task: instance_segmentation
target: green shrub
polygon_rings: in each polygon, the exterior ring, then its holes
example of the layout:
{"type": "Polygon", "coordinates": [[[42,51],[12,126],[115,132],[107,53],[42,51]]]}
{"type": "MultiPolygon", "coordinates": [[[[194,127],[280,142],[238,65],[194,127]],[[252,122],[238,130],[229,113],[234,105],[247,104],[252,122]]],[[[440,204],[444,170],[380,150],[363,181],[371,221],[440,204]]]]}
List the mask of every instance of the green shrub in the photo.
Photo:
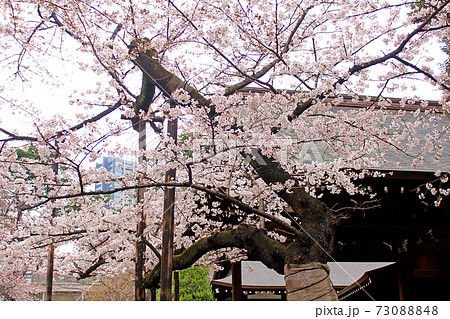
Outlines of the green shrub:
{"type": "MultiPolygon", "coordinates": [[[[200,266],[196,266],[180,271],[179,272],[179,301],[215,301],[211,285],[208,278],[209,268],[200,266]]],[[[157,300],[159,300],[159,291],[158,289],[157,294],[157,300]]],[[[174,295],[172,291],[172,300],[174,295]]],[[[172,282],[172,290],[173,288],[173,281],[172,282]]]]}

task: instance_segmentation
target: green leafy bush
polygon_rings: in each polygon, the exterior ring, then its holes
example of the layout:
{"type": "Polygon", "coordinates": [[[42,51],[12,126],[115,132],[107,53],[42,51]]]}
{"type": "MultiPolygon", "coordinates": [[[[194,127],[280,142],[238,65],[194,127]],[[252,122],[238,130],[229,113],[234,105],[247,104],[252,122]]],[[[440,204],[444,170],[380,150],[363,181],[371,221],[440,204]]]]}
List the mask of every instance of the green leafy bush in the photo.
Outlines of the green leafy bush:
{"type": "Polygon", "coordinates": [[[210,283],[208,278],[209,268],[205,267],[195,266],[197,267],[192,267],[179,272],[180,286],[179,295],[180,293],[180,301],[211,301],[215,300],[213,295],[212,286],[210,283]]]}
{"type": "MultiPolygon", "coordinates": [[[[179,272],[179,301],[215,301],[212,289],[212,285],[210,283],[208,278],[209,268],[200,266],[196,266],[180,271],[179,272]]],[[[158,289],[157,294],[157,300],[160,300],[160,292],[158,289]]],[[[173,292],[173,285],[174,281],[172,281],[172,290],[173,292]]],[[[174,294],[172,291],[172,299],[173,299],[174,294]]]]}

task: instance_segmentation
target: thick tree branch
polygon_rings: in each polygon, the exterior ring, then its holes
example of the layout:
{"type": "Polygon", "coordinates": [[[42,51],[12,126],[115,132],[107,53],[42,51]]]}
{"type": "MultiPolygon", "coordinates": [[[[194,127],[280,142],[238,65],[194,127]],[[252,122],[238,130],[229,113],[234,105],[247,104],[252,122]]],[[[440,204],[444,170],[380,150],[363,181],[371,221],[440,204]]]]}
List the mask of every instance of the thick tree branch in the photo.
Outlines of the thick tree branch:
{"type": "MultiPolygon", "coordinates": [[[[266,236],[262,230],[245,225],[240,225],[235,229],[218,232],[208,237],[200,239],[188,248],[181,254],[173,257],[173,270],[180,270],[188,268],[206,253],[222,248],[227,248],[231,247],[244,249],[248,251],[249,258],[256,260],[260,260],[268,267],[273,269],[279,273],[283,273],[287,248],[277,241],[266,236]]],[[[145,288],[152,288],[157,286],[160,278],[160,264],[158,263],[150,272],[146,274],[144,281],[145,288]]]]}
{"type": "Polygon", "coordinates": [[[102,257],[104,256],[100,256],[96,262],[87,269],[84,271],[82,271],[78,272],[78,280],[84,279],[92,276],[92,273],[101,266],[107,263],[107,261],[102,257]]]}
{"type": "Polygon", "coordinates": [[[157,59],[149,52],[139,52],[136,58],[132,60],[135,65],[141,69],[144,75],[160,89],[167,98],[172,98],[172,93],[178,89],[183,89],[188,92],[191,98],[197,102],[199,106],[211,107],[211,101],[202,96],[197,90],[163,67],[157,59]]]}
{"type": "Polygon", "coordinates": [[[32,141],[37,141],[37,138],[28,136],[24,136],[18,135],[7,130],[2,128],[0,128],[0,131],[10,137],[3,139],[0,140],[1,142],[16,141],[29,141],[34,142],[32,141]]]}
{"type": "Polygon", "coordinates": [[[450,91],[450,87],[444,83],[443,83],[439,81],[430,73],[407,61],[399,57],[395,57],[396,60],[409,67],[422,74],[430,79],[434,82],[438,84],[444,89],[450,91]]]}
{"type": "Polygon", "coordinates": [[[161,256],[160,252],[156,249],[156,247],[149,242],[145,237],[142,237],[142,239],[146,246],[148,246],[156,256],[159,259],[157,260],[161,260],[161,256]]]}
{"type": "MultiPolygon", "coordinates": [[[[78,124],[73,126],[66,130],[62,130],[57,132],[52,136],[49,139],[60,137],[70,131],[72,132],[83,128],[86,124],[95,122],[101,119],[114,111],[119,108],[123,104],[118,100],[113,106],[109,107],[105,110],[94,116],[78,124]]],[[[23,136],[17,135],[2,128],[0,128],[0,132],[2,132],[10,137],[5,139],[0,139],[0,142],[15,141],[27,141],[36,142],[38,139],[35,137],[27,136],[23,136]]]]}
{"type": "Polygon", "coordinates": [[[60,136],[64,134],[65,132],[70,131],[76,131],[82,128],[87,124],[89,123],[93,123],[101,119],[107,115],[118,109],[122,104],[122,103],[123,102],[119,101],[114,104],[114,105],[109,107],[105,110],[94,116],[78,124],[73,126],[66,131],[61,131],[55,134],[55,136],[60,136]]]}
{"type": "Polygon", "coordinates": [[[192,184],[191,187],[205,192],[218,198],[230,203],[234,204],[239,207],[242,211],[260,216],[272,221],[280,226],[284,229],[291,232],[297,236],[302,236],[301,232],[297,229],[286,223],[273,216],[262,211],[256,209],[251,206],[246,204],[235,198],[227,195],[221,192],[215,191],[204,186],[192,184]]]}
{"type": "Polygon", "coordinates": [[[331,210],[320,200],[309,195],[303,188],[298,185],[293,177],[287,172],[272,158],[267,157],[258,150],[259,159],[250,159],[249,163],[257,173],[264,181],[269,186],[275,183],[285,183],[289,180],[293,181],[294,185],[289,192],[286,188],[276,192],[278,196],[286,202],[292,209],[295,215],[300,219],[301,225],[301,230],[304,232],[303,237],[307,236],[317,244],[321,250],[329,251],[332,249],[334,233],[334,228],[336,221],[333,216],[331,210]]]}
{"type": "MultiPolygon", "coordinates": [[[[139,126],[140,114],[141,110],[144,114],[147,114],[150,108],[150,106],[153,101],[154,96],[155,92],[155,83],[149,79],[147,75],[142,75],[142,79],[141,90],[139,96],[138,95],[134,104],[134,109],[135,113],[133,117],[128,119],[131,121],[133,129],[139,133],[139,126]]],[[[154,125],[151,125],[155,132],[160,133],[154,125]]],[[[122,119],[127,119],[126,117],[122,115],[122,119]]]]}

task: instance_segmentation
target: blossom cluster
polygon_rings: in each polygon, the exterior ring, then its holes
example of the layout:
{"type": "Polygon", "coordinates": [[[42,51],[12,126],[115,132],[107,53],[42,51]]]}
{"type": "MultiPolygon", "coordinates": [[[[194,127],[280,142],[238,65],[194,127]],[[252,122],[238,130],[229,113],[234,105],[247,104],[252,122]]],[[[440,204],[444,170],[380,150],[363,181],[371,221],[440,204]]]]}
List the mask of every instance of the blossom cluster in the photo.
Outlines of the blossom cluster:
{"type": "MultiPolygon", "coordinates": [[[[418,188],[420,198],[430,195],[437,206],[448,196],[449,102],[448,73],[439,71],[428,47],[448,34],[447,8],[442,1],[433,1],[419,10],[401,1],[346,0],[335,2],[310,0],[298,1],[134,1],[10,0],[1,3],[0,35],[2,78],[0,88],[0,292],[8,299],[27,299],[38,291],[26,281],[27,273],[47,270],[47,247],[56,246],[55,273],[82,278],[95,274],[109,275],[132,268],[135,259],[137,224],[145,220],[144,239],[161,252],[163,225],[164,187],[176,187],[174,249],[179,253],[201,238],[245,224],[264,229],[268,218],[282,225],[301,224],[301,220],[286,213],[287,204],[278,196],[282,190],[292,194],[297,188],[318,199],[325,193],[372,194],[358,182],[368,176],[383,176],[387,171],[431,169],[436,170],[436,179],[418,188]],[[158,90],[147,113],[136,114],[135,103],[139,95],[142,75],[158,90]],[[134,170],[116,174],[95,164],[103,155],[135,160],[134,170]],[[265,181],[255,168],[266,165],[269,160],[278,165],[289,178],[281,181],[265,181]],[[440,103],[424,101],[415,89],[425,83],[439,87],[435,94],[440,103]],[[137,118],[146,122],[146,141],[134,134],[132,121],[137,118]],[[164,132],[167,120],[178,120],[178,135],[175,139],[164,132]],[[110,191],[95,191],[96,182],[115,186],[110,191]],[[166,172],[176,169],[176,179],[167,181],[166,172]],[[155,65],[138,64],[143,54],[155,65]],[[111,194],[121,191],[122,202],[113,201],[111,194]],[[144,188],[143,196],[137,200],[137,188],[144,188]],[[168,91],[177,80],[182,83],[174,90],[168,91]],[[399,100],[389,98],[393,93],[401,95],[399,100]],[[93,273],[88,272],[92,265],[98,265],[93,273]],[[375,97],[366,96],[375,90],[375,97]]],[[[245,258],[242,251],[230,248],[206,255],[209,263],[227,259],[245,258]]],[[[145,268],[151,270],[159,260],[153,250],[145,249],[145,268]]],[[[286,233],[268,231],[268,236],[281,242],[287,241],[286,233]]]]}

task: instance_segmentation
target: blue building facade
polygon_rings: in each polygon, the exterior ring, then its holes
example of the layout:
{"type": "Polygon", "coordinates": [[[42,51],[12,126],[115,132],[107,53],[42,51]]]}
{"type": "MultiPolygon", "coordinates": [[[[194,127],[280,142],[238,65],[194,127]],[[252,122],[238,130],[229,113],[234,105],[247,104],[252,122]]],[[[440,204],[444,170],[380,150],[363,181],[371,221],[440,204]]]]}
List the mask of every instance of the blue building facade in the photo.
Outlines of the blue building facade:
{"type": "MultiPolygon", "coordinates": [[[[96,166],[97,169],[102,167],[106,169],[107,171],[112,173],[118,177],[123,176],[124,172],[129,172],[133,171],[133,162],[119,158],[113,157],[103,157],[101,163],[97,163],[96,166]]],[[[95,183],[95,191],[109,191],[121,186],[117,183],[113,182],[107,183],[104,182],[100,183],[95,183]]],[[[111,199],[116,202],[122,202],[122,192],[118,192],[111,194],[111,199]]]]}

